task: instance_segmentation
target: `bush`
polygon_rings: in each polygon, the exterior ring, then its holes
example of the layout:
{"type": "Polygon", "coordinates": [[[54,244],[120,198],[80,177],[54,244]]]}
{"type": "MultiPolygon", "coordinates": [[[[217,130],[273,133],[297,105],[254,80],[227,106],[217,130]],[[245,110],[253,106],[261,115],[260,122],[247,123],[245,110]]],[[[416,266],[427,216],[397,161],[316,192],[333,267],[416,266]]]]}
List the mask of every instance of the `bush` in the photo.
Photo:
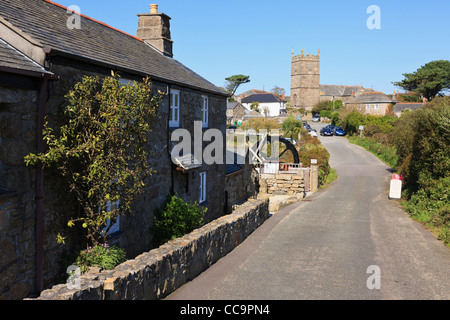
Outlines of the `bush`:
{"type": "Polygon", "coordinates": [[[207,210],[208,209],[201,208],[197,203],[189,204],[176,196],[170,196],[162,208],[155,209],[155,216],[156,222],[152,229],[153,233],[155,246],[159,246],[170,240],[178,238],[183,236],[202,226],[204,216],[207,210]]]}
{"type": "Polygon", "coordinates": [[[79,267],[82,273],[87,272],[89,267],[100,267],[104,270],[111,270],[126,261],[126,251],[116,246],[109,247],[109,245],[105,244],[101,244],[94,247],[90,247],[87,249],[80,252],[75,261],[74,264],[79,267]]]}

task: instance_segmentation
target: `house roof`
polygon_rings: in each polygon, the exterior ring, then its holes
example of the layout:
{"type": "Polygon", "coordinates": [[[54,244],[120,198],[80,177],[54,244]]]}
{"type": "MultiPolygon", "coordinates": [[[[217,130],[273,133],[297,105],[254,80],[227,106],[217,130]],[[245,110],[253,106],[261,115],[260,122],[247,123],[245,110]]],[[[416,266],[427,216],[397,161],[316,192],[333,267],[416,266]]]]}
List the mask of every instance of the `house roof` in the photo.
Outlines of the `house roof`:
{"type": "Polygon", "coordinates": [[[249,96],[242,99],[242,103],[252,103],[256,102],[263,103],[268,103],[285,102],[285,100],[276,96],[275,94],[271,93],[260,93],[256,94],[253,94],[249,96]]]}
{"type": "Polygon", "coordinates": [[[251,89],[249,90],[244,92],[238,95],[240,97],[244,98],[254,94],[269,93],[269,92],[262,90],[255,89],[251,89]]]}
{"type": "Polygon", "coordinates": [[[80,15],[81,29],[71,29],[67,27],[68,16],[67,8],[48,0],[1,0],[0,5],[0,16],[38,42],[45,48],[50,48],[52,53],[68,55],[73,59],[77,59],[121,71],[128,72],[141,76],[148,76],[152,79],[211,92],[222,95],[226,95],[223,91],[173,58],[166,56],[144,41],[84,15],[80,15]]]}
{"type": "Polygon", "coordinates": [[[366,89],[361,86],[356,86],[334,85],[320,85],[320,94],[324,96],[350,96],[354,93],[362,92],[373,91],[372,89],[366,89]]]}
{"type": "Polygon", "coordinates": [[[239,104],[240,103],[235,101],[233,102],[227,102],[227,109],[230,110],[234,110],[239,104]]]}
{"type": "Polygon", "coordinates": [[[43,67],[33,60],[29,58],[25,55],[0,38],[0,67],[9,69],[12,73],[16,70],[23,70],[28,71],[33,73],[46,74],[51,74],[50,72],[46,71],[43,67]]]}
{"type": "Polygon", "coordinates": [[[351,98],[347,103],[351,104],[378,103],[391,103],[394,101],[382,92],[365,92],[357,96],[351,98]]]}
{"type": "Polygon", "coordinates": [[[394,112],[401,112],[406,109],[415,110],[420,108],[425,104],[423,103],[397,103],[394,107],[393,113],[394,112]]]}

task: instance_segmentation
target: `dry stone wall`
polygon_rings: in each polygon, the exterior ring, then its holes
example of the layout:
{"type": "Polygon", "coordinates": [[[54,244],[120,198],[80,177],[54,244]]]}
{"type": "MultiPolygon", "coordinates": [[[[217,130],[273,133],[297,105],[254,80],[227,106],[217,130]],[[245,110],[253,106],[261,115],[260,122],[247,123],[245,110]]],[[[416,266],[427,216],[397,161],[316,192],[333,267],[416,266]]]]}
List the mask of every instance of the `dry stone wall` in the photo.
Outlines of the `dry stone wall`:
{"type": "Polygon", "coordinates": [[[265,174],[261,175],[260,182],[260,193],[264,194],[273,195],[305,195],[306,190],[305,185],[305,174],[302,170],[298,173],[294,174],[265,174]]]}
{"type": "Polygon", "coordinates": [[[269,202],[265,200],[249,200],[230,215],[224,216],[181,238],[171,241],[157,249],[142,254],[120,265],[111,271],[91,272],[81,276],[79,289],[70,289],[67,284],[61,284],[43,292],[36,300],[157,300],[165,297],[187,282],[193,279],[231,251],[244,241],[248,236],[269,218],[269,202]]]}

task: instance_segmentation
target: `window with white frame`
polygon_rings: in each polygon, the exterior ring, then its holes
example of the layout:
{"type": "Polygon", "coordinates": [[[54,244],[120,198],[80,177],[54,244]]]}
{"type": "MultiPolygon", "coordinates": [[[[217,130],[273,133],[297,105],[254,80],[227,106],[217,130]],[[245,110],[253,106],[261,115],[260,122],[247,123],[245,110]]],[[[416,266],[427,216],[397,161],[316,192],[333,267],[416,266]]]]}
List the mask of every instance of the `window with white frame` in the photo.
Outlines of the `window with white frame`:
{"type": "Polygon", "coordinates": [[[379,110],[379,104],[375,104],[374,107],[375,110],[379,110]]]}
{"type": "Polygon", "coordinates": [[[370,104],[366,104],[366,110],[370,110],[370,104]]]}
{"type": "Polygon", "coordinates": [[[202,107],[202,127],[204,128],[208,128],[209,124],[209,101],[208,97],[204,96],[203,95],[201,99],[202,107]]]}
{"type": "Polygon", "coordinates": [[[170,111],[169,120],[169,127],[177,128],[180,127],[180,91],[178,90],[171,90],[170,93],[170,104],[169,113],[170,111]]]}
{"type": "Polygon", "coordinates": [[[199,202],[202,203],[206,202],[206,180],[207,176],[206,172],[202,172],[201,174],[200,172],[200,195],[199,202]]]}
{"type": "MultiPolygon", "coordinates": [[[[103,234],[107,233],[108,228],[109,230],[108,234],[111,235],[120,232],[120,216],[117,216],[117,217],[113,225],[111,227],[111,220],[107,219],[106,225],[103,229],[103,234]]],[[[118,209],[120,205],[120,201],[114,202],[112,202],[108,201],[106,205],[106,212],[108,213],[118,209]]]]}

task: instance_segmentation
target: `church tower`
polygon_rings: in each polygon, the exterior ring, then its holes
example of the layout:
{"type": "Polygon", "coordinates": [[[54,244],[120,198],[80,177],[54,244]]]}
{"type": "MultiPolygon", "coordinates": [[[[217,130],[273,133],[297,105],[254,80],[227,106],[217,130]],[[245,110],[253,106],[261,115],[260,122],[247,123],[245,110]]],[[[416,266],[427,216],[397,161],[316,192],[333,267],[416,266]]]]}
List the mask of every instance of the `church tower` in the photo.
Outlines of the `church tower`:
{"type": "Polygon", "coordinates": [[[291,86],[291,107],[298,108],[304,108],[308,111],[311,111],[314,106],[320,102],[320,49],[317,55],[311,55],[309,52],[306,56],[302,50],[300,55],[294,55],[294,51],[292,54],[292,63],[291,86]]]}

